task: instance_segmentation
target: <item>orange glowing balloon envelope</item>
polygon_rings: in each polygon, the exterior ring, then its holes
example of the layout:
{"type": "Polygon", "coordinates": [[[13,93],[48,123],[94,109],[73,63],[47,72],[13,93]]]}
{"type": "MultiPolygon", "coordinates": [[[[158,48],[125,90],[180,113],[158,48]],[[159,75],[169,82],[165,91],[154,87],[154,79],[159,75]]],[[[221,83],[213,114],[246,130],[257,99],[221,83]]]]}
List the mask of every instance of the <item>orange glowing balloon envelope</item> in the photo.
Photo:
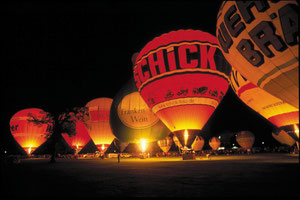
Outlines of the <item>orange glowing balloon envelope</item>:
{"type": "Polygon", "coordinates": [[[81,149],[91,140],[91,137],[90,137],[86,128],[83,122],[79,121],[77,121],[76,124],[76,130],[77,132],[75,136],[71,136],[71,138],[68,134],[64,133],[62,135],[67,143],[70,144],[68,145],[74,149],[80,150],[81,149]]]}
{"type": "Polygon", "coordinates": [[[35,118],[40,119],[41,119],[46,116],[46,112],[41,109],[33,108],[29,108],[31,109],[25,109],[20,111],[13,115],[10,121],[10,129],[12,134],[15,139],[24,150],[29,154],[31,153],[38,147],[46,141],[46,134],[48,134],[51,129],[52,125],[47,123],[48,124],[44,124],[38,125],[32,122],[27,121],[31,119],[30,114],[34,116],[35,118]]]}
{"type": "Polygon", "coordinates": [[[220,148],[221,142],[217,137],[212,137],[209,141],[209,143],[210,147],[214,150],[218,150],[219,146],[220,148]]]}
{"type": "Polygon", "coordinates": [[[289,146],[293,146],[297,140],[296,140],[290,135],[285,131],[284,130],[280,130],[276,132],[273,132],[272,135],[274,139],[275,139],[282,144],[288,145],[289,146]]]}
{"type": "Polygon", "coordinates": [[[166,138],[162,140],[158,140],[157,142],[159,147],[161,148],[163,152],[167,153],[170,149],[173,143],[173,141],[171,137],[169,136],[166,137],[166,138]]]}
{"type": "Polygon", "coordinates": [[[104,152],[110,145],[114,139],[115,138],[112,132],[109,121],[111,104],[113,100],[110,98],[106,98],[102,97],[104,98],[99,98],[92,100],[86,104],[86,107],[88,107],[89,113],[89,117],[84,119],[84,123],[86,126],[89,134],[95,144],[99,150],[100,151],[104,152]]]}
{"type": "Polygon", "coordinates": [[[205,142],[203,138],[200,136],[196,136],[196,138],[191,146],[194,151],[201,151],[203,147],[205,142]]]}
{"type": "Polygon", "coordinates": [[[296,108],[286,103],[253,84],[244,77],[237,71],[233,67],[231,75],[231,86],[239,98],[248,106],[257,112],[279,128],[280,127],[296,124],[299,124],[299,110],[296,108]]]}
{"type": "MultiPolygon", "coordinates": [[[[204,32],[197,30],[181,30],[170,32],[157,37],[146,45],[139,54],[136,60],[134,68],[134,77],[137,88],[144,100],[152,110],[167,127],[173,132],[179,131],[182,136],[187,129],[191,135],[193,133],[189,130],[201,130],[226,93],[228,88],[231,67],[223,57],[218,45],[216,37],[204,32]]],[[[184,145],[189,146],[190,144],[184,145]]]]}
{"type": "Polygon", "coordinates": [[[235,68],[245,77],[254,84],[276,97],[299,109],[299,62],[298,58],[299,54],[298,11],[298,6],[297,1],[225,1],[222,5],[218,14],[217,21],[217,37],[223,53],[228,62],[235,68]]]}
{"type": "Polygon", "coordinates": [[[247,149],[251,149],[254,143],[255,139],[255,138],[254,134],[249,131],[240,131],[242,132],[238,132],[236,138],[237,143],[244,149],[247,150],[247,149]]]}

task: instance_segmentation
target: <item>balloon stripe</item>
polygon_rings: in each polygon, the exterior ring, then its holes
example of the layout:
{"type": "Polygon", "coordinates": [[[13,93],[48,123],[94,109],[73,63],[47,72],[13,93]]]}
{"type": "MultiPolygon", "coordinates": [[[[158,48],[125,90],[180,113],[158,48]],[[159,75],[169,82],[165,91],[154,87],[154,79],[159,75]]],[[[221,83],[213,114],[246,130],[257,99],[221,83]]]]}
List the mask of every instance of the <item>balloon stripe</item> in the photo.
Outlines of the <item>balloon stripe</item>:
{"type": "Polygon", "coordinates": [[[170,76],[184,74],[193,74],[191,73],[200,74],[210,74],[218,76],[224,78],[229,84],[230,82],[230,81],[229,77],[225,74],[219,71],[208,69],[181,69],[183,70],[178,70],[167,72],[163,74],[158,75],[149,79],[142,84],[141,85],[138,90],[139,90],[140,93],[141,91],[144,87],[150,83],[159,79],[164,78],[170,76]]]}
{"type": "Polygon", "coordinates": [[[155,53],[163,49],[169,49],[177,46],[186,45],[192,45],[194,44],[205,45],[218,48],[220,47],[216,44],[206,41],[200,41],[202,42],[196,41],[181,41],[183,42],[175,43],[171,43],[167,45],[161,46],[156,49],[150,51],[146,54],[142,56],[138,61],[137,59],[136,66],[135,64],[134,69],[137,65],[139,63],[145,58],[149,56],[150,54],[155,53]]]}
{"type": "Polygon", "coordinates": [[[217,100],[205,97],[191,97],[187,98],[180,98],[174,99],[167,101],[156,104],[158,105],[153,106],[152,110],[155,114],[156,113],[159,111],[167,108],[180,106],[187,105],[206,105],[215,108],[217,107],[219,103],[217,100]]]}
{"type": "MultiPolygon", "coordinates": [[[[263,77],[258,80],[257,84],[260,88],[261,85],[267,78],[276,73],[280,71],[279,70],[286,68],[297,62],[298,62],[298,57],[296,57],[283,64],[279,66],[278,66],[272,70],[268,73],[263,76],[263,77]]],[[[298,68],[298,66],[294,66],[296,67],[292,67],[294,68],[298,68]]]]}
{"type": "Polygon", "coordinates": [[[248,83],[244,85],[239,89],[238,89],[237,93],[240,98],[241,94],[250,89],[258,87],[253,84],[254,83],[249,82],[248,83]]]}

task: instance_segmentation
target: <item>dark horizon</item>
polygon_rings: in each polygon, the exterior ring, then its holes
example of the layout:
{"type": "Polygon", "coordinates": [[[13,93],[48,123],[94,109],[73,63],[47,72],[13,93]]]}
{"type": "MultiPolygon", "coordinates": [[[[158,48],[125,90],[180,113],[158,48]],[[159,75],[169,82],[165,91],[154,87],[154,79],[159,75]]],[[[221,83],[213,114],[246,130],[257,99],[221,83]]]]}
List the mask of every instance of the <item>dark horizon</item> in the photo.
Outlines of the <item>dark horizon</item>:
{"type": "MultiPolygon", "coordinates": [[[[142,49],[146,44],[154,38],[170,31],[182,29],[197,29],[215,35],[217,14],[222,1],[216,1],[182,2],[162,2],[158,4],[153,2],[83,2],[67,3],[63,2],[57,3],[53,2],[35,3],[24,2],[13,4],[8,4],[5,30],[8,30],[5,45],[4,57],[9,59],[7,68],[2,76],[2,84],[4,91],[4,110],[2,114],[2,145],[4,149],[14,145],[9,128],[9,120],[18,111],[28,108],[40,108],[51,113],[63,112],[68,108],[84,106],[90,100],[101,97],[113,98],[119,90],[132,76],[132,69],[131,56],[142,49]]],[[[204,128],[212,136],[225,131],[235,131],[250,130],[256,135],[256,146],[264,140],[266,145],[280,144],[271,136],[273,126],[264,118],[241,102],[230,88],[223,100],[204,128]]]]}

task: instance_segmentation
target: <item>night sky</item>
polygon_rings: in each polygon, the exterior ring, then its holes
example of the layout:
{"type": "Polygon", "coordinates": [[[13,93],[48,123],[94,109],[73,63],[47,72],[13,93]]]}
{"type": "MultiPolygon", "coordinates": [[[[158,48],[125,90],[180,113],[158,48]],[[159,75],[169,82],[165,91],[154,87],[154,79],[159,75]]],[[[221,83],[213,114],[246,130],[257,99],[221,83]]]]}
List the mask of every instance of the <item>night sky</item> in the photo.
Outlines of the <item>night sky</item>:
{"type": "MultiPolygon", "coordinates": [[[[62,112],[75,106],[83,106],[89,101],[95,98],[104,97],[113,98],[118,91],[132,76],[132,69],[131,58],[132,54],[139,51],[150,41],[155,37],[173,30],[186,29],[198,29],[215,35],[217,13],[222,1],[179,1],[173,2],[169,1],[158,3],[147,1],[131,1],[127,2],[105,1],[98,2],[76,1],[72,3],[63,2],[59,3],[43,1],[34,3],[30,2],[9,4],[7,10],[3,29],[5,33],[4,49],[2,53],[9,60],[3,69],[1,78],[4,102],[2,112],[2,124],[1,135],[2,147],[7,149],[12,148],[15,143],[10,134],[9,121],[12,116],[20,110],[28,108],[40,108],[51,113],[62,112]]],[[[251,130],[256,136],[256,145],[265,140],[265,144],[277,143],[271,136],[272,129],[270,123],[240,101],[230,89],[217,109],[208,122],[205,128],[211,136],[226,131],[232,131],[251,130]]]]}

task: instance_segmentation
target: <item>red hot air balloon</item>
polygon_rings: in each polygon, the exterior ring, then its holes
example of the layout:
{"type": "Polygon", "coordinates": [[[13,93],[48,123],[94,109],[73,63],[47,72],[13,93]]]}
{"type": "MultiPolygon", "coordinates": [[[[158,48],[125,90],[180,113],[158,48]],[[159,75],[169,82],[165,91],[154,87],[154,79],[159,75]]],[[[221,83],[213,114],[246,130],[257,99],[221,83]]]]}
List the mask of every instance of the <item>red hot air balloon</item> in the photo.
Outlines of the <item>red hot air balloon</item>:
{"type": "Polygon", "coordinates": [[[217,39],[210,34],[197,30],[181,30],[170,32],[157,37],[146,45],[140,52],[137,58],[133,69],[135,82],[139,92],[145,101],[152,110],[171,131],[174,132],[183,146],[190,147],[195,138],[197,133],[201,130],[220,102],[226,93],[228,88],[231,68],[224,58],[219,48],[217,39]],[[188,140],[184,135],[188,135],[188,140]]]}
{"type": "Polygon", "coordinates": [[[10,129],[12,134],[15,139],[24,150],[29,154],[32,152],[43,143],[46,141],[46,134],[49,134],[50,130],[51,130],[52,126],[51,124],[42,124],[38,125],[30,121],[31,118],[30,115],[34,116],[37,119],[41,119],[44,117],[46,117],[47,113],[41,109],[33,108],[29,108],[31,109],[25,109],[20,111],[13,115],[10,121],[10,129]]]}
{"type": "Polygon", "coordinates": [[[106,150],[110,145],[114,139],[115,138],[112,132],[109,121],[110,115],[110,110],[112,103],[113,100],[110,98],[99,98],[92,100],[86,104],[86,107],[88,107],[89,113],[89,117],[84,119],[84,123],[86,126],[89,134],[93,141],[97,147],[101,152],[105,152],[106,150]]]}
{"type": "Polygon", "coordinates": [[[74,149],[78,152],[91,140],[91,137],[89,135],[83,122],[79,121],[77,121],[76,124],[76,130],[77,132],[75,136],[71,136],[71,137],[67,134],[63,133],[62,135],[67,143],[74,149]]]}

